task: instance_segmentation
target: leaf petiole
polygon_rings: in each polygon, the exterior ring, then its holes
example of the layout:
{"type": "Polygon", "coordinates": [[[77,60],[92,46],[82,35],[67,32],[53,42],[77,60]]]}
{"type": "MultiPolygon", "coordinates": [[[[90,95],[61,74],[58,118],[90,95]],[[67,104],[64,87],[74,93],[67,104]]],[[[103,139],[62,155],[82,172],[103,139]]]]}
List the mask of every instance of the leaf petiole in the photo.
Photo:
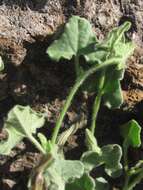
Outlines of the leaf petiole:
{"type": "Polygon", "coordinates": [[[32,135],[28,135],[29,140],[33,143],[38,150],[43,154],[46,154],[46,152],[41,145],[32,135]]]}
{"type": "Polygon", "coordinates": [[[127,190],[132,190],[136,185],[137,184],[140,182],[143,177],[143,169],[142,172],[139,173],[132,181],[129,185],[127,190]]]}
{"type": "Polygon", "coordinates": [[[55,144],[57,139],[58,134],[64,118],[66,113],[68,109],[71,104],[72,100],[79,88],[88,77],[94,73],[106,67],[113,65],[117,65],[118,63],[118,58],[112,58],[114,59],[109,59],[101,64],[99,65],[94,66],[84,73],[79,76],[81,77],[79,77],[74,85],[71,90],[67,98],[60,115],[56,123],[56,125],[53,132],[52,137],[52,144],[55,144]]]}
{"type": "Polygon", "coordinates": [[[94,136],[96,125],[96,121],[97,117],[101,102],[103,93],[103,89],[105,78],[105,69],[103,69],[103,71],[101,73],[101,77],[99,83],[99,90],[96,97],[94,101],[93,108],[91,123],[91,131],[94,136]]]}

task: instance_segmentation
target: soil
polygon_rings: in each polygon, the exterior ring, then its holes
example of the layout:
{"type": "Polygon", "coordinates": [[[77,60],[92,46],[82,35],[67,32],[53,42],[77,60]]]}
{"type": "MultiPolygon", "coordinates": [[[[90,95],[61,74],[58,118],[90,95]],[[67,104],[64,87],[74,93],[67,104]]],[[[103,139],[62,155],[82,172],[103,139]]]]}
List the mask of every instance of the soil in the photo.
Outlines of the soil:
{"type": "MultiPolygon", "coordinates": [[[[127,20],[132,21],[132,27],[130,31],[127,35],[136,43],[136,49],[133,56],[129,59],[122,86],[124,97],[124,103],[120,109],[112,110],[102,107],[99,114],[98,123],[99,130],[97,132],[98,143],[101,145],[108,143],[122,143],[118,133],[112,133],[113,130],[118,131],[118,126],[133,118],[136,119],[143,127],[143,64],[143,28],[142,24],[143,16],[143,1],[141,0],[58,0],[0,0],[0,52],[5,64],[5,70],[0,76],[0,124],[1,128],[0,139],[6,138],[2,130],[3,122],[9,110],[16,104],[25,105],[29,105],[34,109],[43,112],[47,118],[47,122],[42,130],[46,135],[50,135],[65,99],[68,93],[70,88],[74,84],[75,77],[72,63],[64,61],[57,63],[52,62],[45,53],[48,46],[51,42],[60,32],[64,24],[72,14],[79,15],[88,19],[91,23],[96,34],[99,39],[103,39],[106,34],[115,26],[117,26],[127,20]]],[[[12,151],[10,156],[0,156],[0,190],[27,190],[28,177],[32,168],[39,162],[40,155],[30,143],[25,140],[23,143],[21,143],[12,151]]],[[[90,119],[91,105],[93,101],[93,96],[83,94],[79,92],[66,116],[62,130],[66,129],[73,123],[77,121],[84,115],[84,118],[88,118],[88,123],[90,123],[90,119]]],[[[65,148],[66,157],[72,159],[78,159],[85,148],[83,144],[84,138],[84,129],[79,129],[69,140],[65,148]]],[[[135,150],[131,150],[130,155],[131,163],[139,159],[143,158],[142,148],[135,150]]],[[[120,180],[112,182],[114,187],[120,186],[120,180]]],[[[138,190],[142,189],[142,183],[134,189],[138,190]]]]}

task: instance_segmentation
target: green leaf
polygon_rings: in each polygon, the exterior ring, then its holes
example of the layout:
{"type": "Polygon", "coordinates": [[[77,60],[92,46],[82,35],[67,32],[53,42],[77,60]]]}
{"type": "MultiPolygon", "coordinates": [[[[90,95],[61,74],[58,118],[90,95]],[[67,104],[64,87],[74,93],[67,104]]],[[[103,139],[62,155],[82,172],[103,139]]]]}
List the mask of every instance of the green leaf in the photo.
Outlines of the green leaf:
{"type": "Polygon", "coordinates": [[[108,88],[110,88],[103,96],[104,105],[105,105],[109,108],[113,108],[111,109],[118,108],[123,102],[123,97],[121,88],[120,83],[118,80],[114,80],[114,82],[113,80],[111,84],[110,82],[110,87],[108,88]]]}
{"type": "Polygon", "coordinates": [[[121,128],[121,134],[124,139],[125,144],[126,142],[127,147],[130,146],[135,148],[136,147],[140,147],[141,145],[141,127],[136,121],[132,119],[133,120],[131,120],[122,126],[121,126],[120,130],[121,128]]]}
{"type": "Polygon", "coordinates": [[[8,113],[8,117],[6,121],[5,120],[4,128],[7,132],[8,133],[8,137],[7,140],[0,142],[0,154],[4,154],[7,155],[10,153],[11,149],[15,147],[24,137],[28,138],[32,136],[32,134],[35,134],[37,129],[43,126],[44,122],[45,122],[44,118],[41,114],[37,113],[28,106],[23,106],[17,105],[8,113]]]}
{"type": "Polygon", "coordinates": [[[62,58],[70,60],[73,56],[79,56],[84,53],[82,53],[82,49],[86,47],[90,44],[94,42],[96,42],[96,38],[94,32],[93,34],[92,28],[90,24],[86,19],[78,17],[79,16],[72,16],[69,20],[67,24],[66,23],[64,31],[63,33],[59,39],[54,41],[48,49],[47,52],[51,59],[58,61],[62,58]]]}
{"type": "MultiPolygon", "coordinates": [[[[88,67],[84,65],[82,65],[82,69],[84,72],[88,69],[89,69],[90,65],[97,64],[101,64],[110,59],[114,59],[114,62],[117,62],[117,66],[111,66],[105,70],[105,78],[103,88],[102,90],[103,94],[103,102],[107,107],[112,108],[117,108],[122,104],[123,100],[123,98],[120,84],[120,80],[122,80],[124,75],[125,66],[127,66],[125,64],[129,56],[133,53],[135,46],[132,42],[128,41],[125,37],[125,32],[129,30],[131,24],[129,22],[125,22],[124,24],[119,27],[114,28],[102,42],[96,43],[94,48],[93,49],[92,48],[90,54],[87,50],[87,54],[85,51],[85,57],[88,62],[88,67]]],[[[84,85],[84,90],[86,90],[92,92],[97,92],[102,89],[99,89],[99,83],[101,76],[102,78],[102,73],[98,72],[88,79],[84,85]]]]}
{"type": "Polygon", "coordinates": [[[48,139],[45,137],[46,136],[41,133],[38,133],[37,135],[43,148],[47,154],[48,153],[51,152],[53,147],[52,148],[52,144],[50,140],[46,140],[48,139]]]}
{"type": "Polygon", "coordinates": [[[121,160],[122,154],[122,150],[120,146],[116,144],[110,144],[112,145],[107,145],[102,147],[100,151],[101,152],[91,151],[84,152],[81,158],[81,160],[83,163],[85,168],[85,172],[89,172],[93,169],[99,166],[104,165],[105,169],[105,171],[109,176],[113,177],[117,177],[121,175],[122,170],[122,166],[120,162],[121,160]]]}
{"type": "Polygon", "coordinates": [[[95,182],[96,186],[95,185],[95,190],[109,190],[109,185],[107,181],[102,177],[98,177],[100,178],[96,178],[95,182]]]}
{"type": "Polygon", "coordinates": [[[88,150],[91,150],[98,153],[99,155],[101,152],[101,150],[97,143],[97,141],[93,134],[92,133],[89,129],[86,129],[85,135],[86,137],[86,144],[88,148],[88,150]]]}
{"type": "MultiPolygon", "coordinates": [[[[104,104],[110,108],[118,108],[122,104],[123,100],[120,83],[120,81],[123,77],[125,68],[125,63],[127,59],[133,52],[135,47],[133,43],[125,38],[125,34],[129,29],[131,25],[131,22],[126,22],[120,26],[113,29],[108,35],[102,42],[98,42],[93,32],[90,23],[86,19],[76,16],[72,16],[69,21],[66,25],[63,33],[59,39],[54,41],[48,49],[47,52],[51,59],[58,61],[62,58],[70,60],[75,55],[75,66],[77,78],[82,74],[89,70],[91,66],[97,64],[101,64],[110,59],[114,59],[114,61],[118,63],[116,67],[111,67],[106,69],[105,74],[105,80],[104,85],[102,90],[103,92],[103,100],[104,104]],[[85,57],[85,63],[82,59],[82,65],[80,58],[81,55],[85,57]]],[[[98,92],[99,88],[99,81],[102,76],[101,71],[93,75],[86,80],[82,87],[82,90],[90,92],[98,92]]]]}
{"type": "Polygon", "coordinates": [[[4,68],[4,64],[2,59],[0,55],[0,73],[4,68]]]}
{"type": "Polygon", "coordinates": [[[122,150],[120,146],[116,144],[112,145],[107,145],[102,147],[102,158],[104,161],[105,167],[105,171],[109,176],[114,177],[112,178],[119,177],[121,175],[122,171],[122,166],[120,162],[121,160],[122,154],[122,150]]]}
{"type": "Polygon", "coordinates": [[[81,161],[79,161],[73,160],[75,161],[70,160],[66,160],[59,158],[57,158],[53,164],[46,170],[44,174],[48,189],[49,190],[65,190],[65,185],[71,181],[82,176],[84,171],[84,167],[81,161]]]}
{"type": "Polygon", "coordinates": [[[111,52],[110,53],[110,59],[111,57],[111,56],[118,57],[120,57],[120,62],[118,66],[118,69],[122,69],[126,66],[124,65],[128,57],[133,53],[135,46],[131,41],[127,40],[125,36],[125,32],[126,32],[130,29],[131,25],[131,23],[127,21],[120,26],[115,28],[109,33],[107,37],[103,42],[105,46],[110,47],[111,52]]]}
{"type": "Polygon", "coordinates": [[[66,185],[66,190],[95,190],[95,183],[93,178],[89,176],[91,175],[88,174],[84,174],[81,178],[77,179],[76,178],[73,182],[66,185]]]}
{"type": "Polygon", "coordinates": [[[103,97],[104,101],[104,104],[110,108],[118,108],[123,102],[123,98],[120,84],[120,80],[122,80],[124,75],[125,65],[125,63],[128,58],[133,52],[135,47],[134,44],[126,39],[124,33],[129,30],[131,24],[129,22],[125,22],[124,24],[119,27],[112,30],[107,37],[103,43],[105,43],[102,45],[108,46],[108,47],[110,51],[107,58],[110,57],[108,58],[118,57],[118,60],[119,64],[115,67],[111,67],[107,69],[106,73],[106,77],[104,87],[103,89],[104,93],[103,97]]]}
{"type": "Polygon", "coordinates": [[[84,152],[81,158],[82,163],[83,161],[84,167],[86,172],[90,172],[92,169],[97,167],[103,164],[104,164],[104,162],[102,158],[102,153],[100,154],[96,152],[92,151],[86,151],[88,152],[84,152]]]}
{"type": "Polygon", "coordinates": [[[93,64],[97,63],[97,62],[101,63],[110,58],[116,58],[116,57],[120,58],[120,61],[118,61],[120,66],[118,69],[121,69],[125,67],[125,65],[124,65],[128,57],[133,53],[135,46],[134,44],[126,39],[125,34],[129,29],[131,25],[131,23],[129,22],[125,22],[125,23],[118,27],[115,27],[107,36],[102,42],[96,43],[94,49],[91,49],[91,51],[89,55],[87,51],[86,60],[89,62],[93,64]]]}
{"type": "Polygon", "coordinates": [[[124,71],[123,69],[119,70],[116,69],[118,68],[116,68],[112,66],[113,67],[109,67],[106,71],[105,81],[103,89],[103,100],[105,105],[110,108],[118,108],[123,102],[123,98],[120,82],[121,79],[123,79],[124,71]]]}

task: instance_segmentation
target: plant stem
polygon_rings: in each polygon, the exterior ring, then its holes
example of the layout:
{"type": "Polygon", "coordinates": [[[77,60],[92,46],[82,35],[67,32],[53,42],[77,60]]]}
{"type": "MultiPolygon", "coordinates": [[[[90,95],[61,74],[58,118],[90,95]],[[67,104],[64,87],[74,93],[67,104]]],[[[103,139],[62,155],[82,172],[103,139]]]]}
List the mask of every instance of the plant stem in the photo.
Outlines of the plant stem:
{"type": "Polygon", "coordinates": [[[129,168],[128,167],[128,149],[126,141],[124,141],[123,145],[123,149],[124,153],[123,156],[124,166],[125,172],[127,172],[129,168]]]}
{"type": "Polygon", "coordinates": [[[123,189],[124,190],[132,190],[135,186],[136,184],[140,182],[143,177],[143,169],[142,168],[138,168],[133,172],[131,172],[131,169],[127,171],[129,172],[126,173],[125,183],[123,189]],[[132,179],[134,180],[132,180],[129,179],[133,176],[137,176],[132,179]],[[130,182],[131,181],[131,184],[130,182]]]}
{"type": "Polygon", "coordinates": [[[125,176],[125,180],[123,190],[127,190],[128,189],[128,185],[130,180],[130,176],[128,170],[129,172],[128,161],[128,150],[127,143],[128,142],[124,141],[123,146],[123,160],[124,164],[125,176]]]}
{"type": "Polygon", "coordinates": [[[47,154],[45,158],[45,156],[43,157],[42,158],[38,166],[34,168],[32,174],[31,174],[28,186],[29,186],[30,190],[42,190],[46,188],[44,188],[45,186],[45,179],[43,174],[45,170],[46,169],[51,166],[51,165],[54,161],[54,159],[51,154],[48,154],[48,156],[47,154]]]}
{"type": "Polygon", "coordinates": [[[132,181],[128,186],[128,189],[126,190],[132,190],[135,186],[135,185],[139,183],[143,177],[143,171],[139,173],[132,181]]]}
{"type": "Polygon", "coordinates": [[[46,152],[41,145],[32,135],[33,134],[29,134],[25,128],[23,126],[23,129],[25,133],[28,138],[35,146],[42,154],[46,154],[46,152]]]}
{"type": "Polygon", "coordinates": [[[94,101],[93,107],[92,111],[93,109],[92,113],[91,126],[91,131],[94,136],[96,125],[96,121],[97,117],[101,102],[102,96],[101,90],[100,93],[99,91],[94,101]]]}
{"type": "Polygon", "coordinates": [[[60,115],[56,123],[56,125],[53,132],[52,137],[52,144],[55,144],[56,142],[57,137],[63,120],[66,113],[68,109],[71,104],[71,102],[74,96],[79,88],[88,77],[92,74],[96,72],[105,67],[112,65],[117,65],[118,63],[117,58],[116,60],[114,59],[110,59],[106,61],[99,65],[94,66],[90,69],[84,73],[79,77],[74,85],[71,90],[67,98],[60,115]]]}
{"type": "Polygon", "coordinates": [[[91,123],[91,131],[94,136],[96,125],[96,121],[98,113],[100,106],[103,93],[102,89],[103,89],[105,78],[105,70],[104,68],[101,74],[101,78],[99,82],[99,89],[96,97],[94,101],[93,108],[91,123]]]}
{"type": "Polygon", "coordinates": [[[130,176],[126,174],[124,175],[126,175],[125,180],[125,181],[124,185],[123,190],[129,190],[128,187],[130,179],[130,176]]]}
{"type": "Polygon", "coordinates": [[[46,152],[40,144],[32,135],[28,135],[29,140],[31,141],[42,154],[46,154],[46,152]]]}

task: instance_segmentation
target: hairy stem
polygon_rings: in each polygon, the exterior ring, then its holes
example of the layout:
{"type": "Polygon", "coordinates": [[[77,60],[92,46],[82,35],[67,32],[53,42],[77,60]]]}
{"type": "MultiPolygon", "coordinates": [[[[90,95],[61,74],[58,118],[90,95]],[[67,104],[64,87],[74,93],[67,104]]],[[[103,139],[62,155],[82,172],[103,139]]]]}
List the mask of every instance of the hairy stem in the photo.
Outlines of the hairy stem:
{"type": "Polygon", "coordinates": [[[126,173],[125,183],[123,189],[124,190],[132,190],[136,185],[137,184],[140,182],[143,177],[143,169],[141,168],[136,168],[135,171],[131,171],[131,169],[127,171],[129,172],[126,173]],[[131,180],[132,175],[133,176],[137,176],[135,177],[131,180]]]}
{"type": "Polygon", "coordinates": [[[129,170],[128,165],[128,148],[126,144],[126,140],[123,144],[123,152],[124,150],[123,156],[124,166],[125,172],[128,172],[128,168],[129,170]]]}
{"type": "Polygon", "coordinates": [[[101,78],[99,82],[99,89],[96,97],[94,101],[92,114],[91,125],[91,131],[94,136],[96,125],[96,121],[100,106],[103,93],[102,89],[103,89],[105,78],[105,70],[104,68],[101,74],[101,78]]]}
{"type": "Polygon", "coordinates": [[[128,189],[126,190],[131,190],[142,180],[143,176],[143,171],[139,173],[131,182],[128,186],[128,189]]]}
{"type": "Polygon", "coordinates": [[[46,152],[38,141],[31,135],[28,136],[29,139],[35,146],[42,154],[46,154],[46,152]]]}
{"type": "Polygon", "coordinates": [[[54,161],[54,159],[51,154],[47,154],[49,155],[46,155],[46,157],[44,156],[41,160],[39,164],[36,168],[34,168],[30,177],[29,184],[28,183],[29,189],[30,190],[41,190],[45,189],[45,179],[43,174],[45,170],[46,169],[51,166],[51,165],[54,161]]]}
{"type": "Polygon", "coordinates": [[[34,146],[35,144],[35,146],[42,154],[46,154],[46,152],[39,142],[31,135],[33,134],[29,134],[25,128],[23,128],[23,130],[28,138],[33,144],[34,146]]]}
{"type": "Polygon", "coordinates": [[[67,98],[60,115],[56,123],[56,125],[53,132],[52,137],[52,144],[55,144],[56,142],[57,137],[62,123],[65,115],[68,109],[71,104],[71,102],[72,100],[79,88],[88,77],[94,73],[108,66],[114,65],[118,64],[117,58],[116,60],[114,59],[110,59],[106,61],[99,65],[94,66],[83,74],[78,78],[75,84],[72,88],[67,98]]]}
{"type": "Polygon", "coordinates": [[[130,176],[126,174],[124,185],[123,190],[129,190],[128,187],[130,179],[130,176]]]}
{"type": "Polygon", "coordinates": [[[125,176],[125,180],[123,190],[127,190],[130,179],[129,171],[128,162],[128,149],[126,141],[124,141],[123,146],[123,158],[124,166],[125,176]]]}

